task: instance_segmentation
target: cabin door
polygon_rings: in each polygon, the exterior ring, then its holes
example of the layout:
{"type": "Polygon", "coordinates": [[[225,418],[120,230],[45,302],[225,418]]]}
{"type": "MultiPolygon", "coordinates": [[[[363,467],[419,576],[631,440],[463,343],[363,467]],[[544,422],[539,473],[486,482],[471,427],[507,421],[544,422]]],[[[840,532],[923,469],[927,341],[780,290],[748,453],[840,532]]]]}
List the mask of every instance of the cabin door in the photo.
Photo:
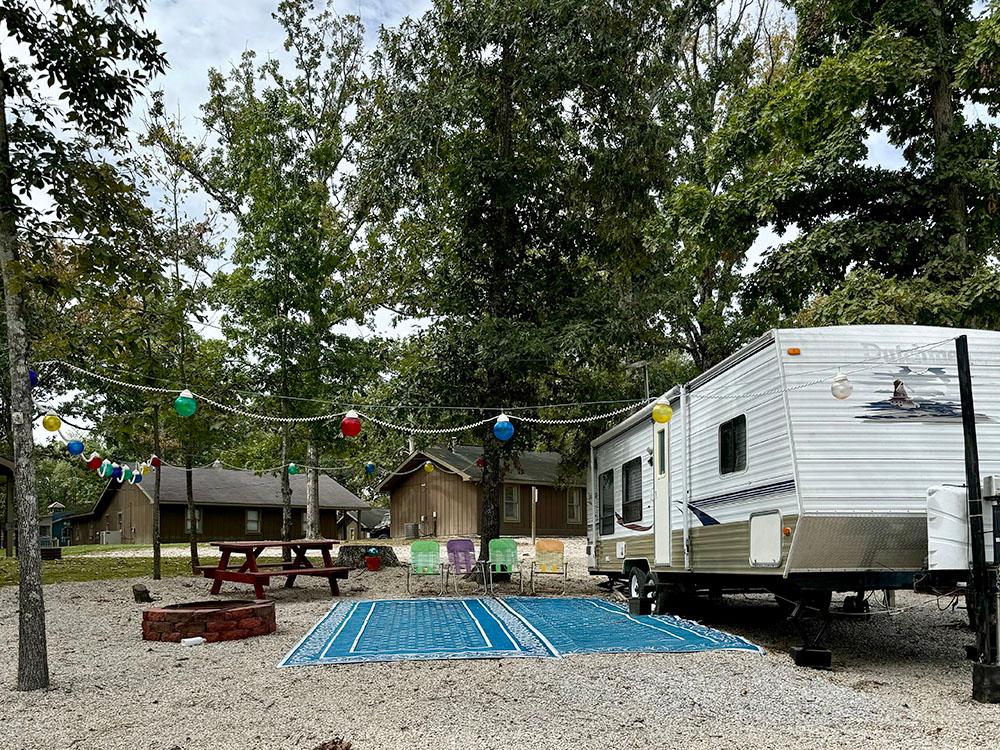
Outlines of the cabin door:
{"type": "Polygon", "coordinates": [[[669,459],[668,424],[653,423],[653,443],[654,497],[654,550],[655,564],[659,566],[669,566],[671,559],[671,515],[668,474],[669,459]]]}

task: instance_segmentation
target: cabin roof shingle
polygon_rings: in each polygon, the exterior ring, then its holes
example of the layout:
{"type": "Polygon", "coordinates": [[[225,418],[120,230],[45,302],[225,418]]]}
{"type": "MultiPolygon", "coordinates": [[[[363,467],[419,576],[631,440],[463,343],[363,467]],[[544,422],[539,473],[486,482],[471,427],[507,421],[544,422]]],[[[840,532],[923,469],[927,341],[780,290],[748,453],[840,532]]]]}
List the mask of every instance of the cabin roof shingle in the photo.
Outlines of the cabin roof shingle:
{"type": "MultiPolygon", "coordinates": [[[[280,478],[272,474],[257,475],[251,472],[212,466],[192,471],[192,485],[194,502],[198,505],[281,507],[280,478]]],[[[329,476],[320,473],[319,482],[320,507],[325,509],[354,510],[366,509],[370,506],[329,476]]],[[[185,469],[165,465],[160,467],[160,503],[168,505],[187,504],[185,469]]],[[[292,492],[291,503],[293,507],[305,507],[307,478],[305,474],[288,476],[292,492]]],[[[109,482],[94,508],[87,512],[78,514],[76,518],[98,515],[121,485],[115,480],[109,482]]],[[[154,474],[150,472],[138,487],[152,499],[154,474]]]]}
{"type": "MultiPolygon", "coordinates": [[[[421,463],[429,459],[460,475],[464,481],[480,482],[482,478],[482,470],[477,463],[483,452],[480,446],[457,445],[453,446],[431,446],[412,452],[397,469],[379,485],[378,492],[389,492],[411,471],[421,463]]],[[[508,467],[504,477],[507,482],[553,486],[584,486],[585,482],[575,471],[567,471],[562,465],[562,456],[559,452],[521,451],[508,467]]]]}

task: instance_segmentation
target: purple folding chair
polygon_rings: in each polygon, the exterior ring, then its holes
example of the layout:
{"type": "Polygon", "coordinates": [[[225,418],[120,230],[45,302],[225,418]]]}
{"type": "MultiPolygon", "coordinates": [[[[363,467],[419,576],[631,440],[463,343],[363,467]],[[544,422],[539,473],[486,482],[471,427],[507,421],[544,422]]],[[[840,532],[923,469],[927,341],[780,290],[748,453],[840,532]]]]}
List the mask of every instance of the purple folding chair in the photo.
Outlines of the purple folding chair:
{"type": "Polygon", "coordinates": [[[446,573],[445,587],[447,588],[448,577],[453,573],[455,577],[454,582],[455,593],[459,594],[458,585],[459,578],[474,573],[480,568],[481,564],[476,558],[474,542],[469,539],[453,539],[448,541],[446,546],[449,564],[446,573]]]}

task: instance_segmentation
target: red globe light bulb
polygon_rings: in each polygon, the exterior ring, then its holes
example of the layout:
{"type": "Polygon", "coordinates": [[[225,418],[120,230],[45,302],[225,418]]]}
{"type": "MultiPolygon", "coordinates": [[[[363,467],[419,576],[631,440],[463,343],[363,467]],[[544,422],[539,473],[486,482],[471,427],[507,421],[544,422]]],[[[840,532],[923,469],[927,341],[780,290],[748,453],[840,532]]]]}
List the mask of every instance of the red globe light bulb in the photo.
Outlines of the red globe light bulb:
{"type": "Polygon", "coordinates": [[[361,421],[357,412],[353,410],[349,410],[344,416],[341,423],[341,431],[345,437],[355,437],[359,435],[361,431],[361,421]]]}

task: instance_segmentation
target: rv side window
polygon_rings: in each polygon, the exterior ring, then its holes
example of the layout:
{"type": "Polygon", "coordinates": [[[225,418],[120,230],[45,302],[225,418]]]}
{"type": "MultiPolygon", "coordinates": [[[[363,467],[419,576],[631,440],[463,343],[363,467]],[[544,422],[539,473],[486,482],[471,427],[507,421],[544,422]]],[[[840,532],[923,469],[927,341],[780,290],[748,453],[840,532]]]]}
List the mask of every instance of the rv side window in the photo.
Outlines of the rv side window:
{"type": "Polygon", "coordinates": [[[624,523],[632,523],[642,520],[642,471],[641,458],[637,457],[622,465],[622,515],[624,523]]]}
{"type": "Polygon", "coordinates": [[[743,471],[747,464],[747,446],[746,419],[745,415],[741,415],[721,424],[719,428],[719,458],[720,474],[728,474],[743,471]]]}
{"type": "Polygon", "coordinates": [[[613,470],[609,470],[599,475],[599,501],[601,516],[601,535],[614,534],[614,475],[613,470]]]}

